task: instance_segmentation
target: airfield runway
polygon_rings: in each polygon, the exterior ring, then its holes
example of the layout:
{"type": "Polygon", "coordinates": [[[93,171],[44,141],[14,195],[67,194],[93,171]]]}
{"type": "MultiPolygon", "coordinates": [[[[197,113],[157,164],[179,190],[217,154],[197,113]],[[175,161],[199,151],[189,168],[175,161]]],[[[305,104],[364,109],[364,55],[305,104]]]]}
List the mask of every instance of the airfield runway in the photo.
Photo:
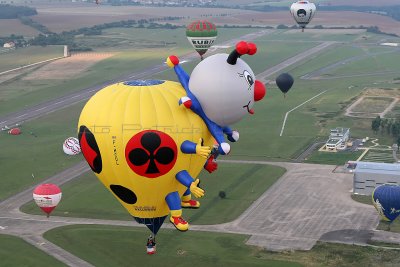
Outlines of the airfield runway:
{"type": "MultiPolygon", "coordinates": [[[[358,231],[363,232],[363,237],[367,236],[371,239],[383,241],[388,241],[396,238],[400,239],[400,235],[392,234],[388,236],[378,231],[373,231],[377,224],[378,220],[372,206],[357,203],[350,198],[352,176],[344,173],[332,173],[334,166],[291,163],[234,161],[239,164],[269,164],[283,166],[288,170],[281,178],[238,218],[232,222],[224,224],[205,226],[192,225],[192,230],[248,234],[250,238],[248,244],[260,246],[272,250],[311,249],[318,239],[334,240],[328,236],[335,231],[340,231],[341,235],[335,235],[335,242],[348,242],[347,238],[358,231]]],[[[31,200],[32,187],[14,196],[0,202],[0,233],[15,235],[20,237],[70,266],[92,266],[45,239],[41,235],[50,229],[64,225],[75,224],[99,224],[137,226],[136,222],[57,217],[47,219],[42,216],[25,214],[19,211],[20,206],[31,200]]],[[[87,99],[97,91],[106,85],[118,81],[110,81],[52,101],[15,113],[0,117],[0,127],[8,126],[38,117],[81,101],[87,99]]],[[[314,49],[310,49],[282,63],[263,72],[260,76],[265,77],[273,74],[330,46],[333,42],[324,42],[314,49]]],[[[82,162],[44,181],[62,184],[89,170],[85,162],[82,162]]],[[[158,71],[162,71],[167,68],[163,63],[138,73],[120,77],[120,80],[146,78],[158,71]]],[[[273,31],[262,31],[239,38],[250,40],[273,31]]],[[[187,60],[198,55],[192,54],[181,58],[187,60]]],[[[238,39],[230,41],[227,45],[233,45],[238,39]]],[[[165,228],[172,227],[166,223],[165,228]]]]}

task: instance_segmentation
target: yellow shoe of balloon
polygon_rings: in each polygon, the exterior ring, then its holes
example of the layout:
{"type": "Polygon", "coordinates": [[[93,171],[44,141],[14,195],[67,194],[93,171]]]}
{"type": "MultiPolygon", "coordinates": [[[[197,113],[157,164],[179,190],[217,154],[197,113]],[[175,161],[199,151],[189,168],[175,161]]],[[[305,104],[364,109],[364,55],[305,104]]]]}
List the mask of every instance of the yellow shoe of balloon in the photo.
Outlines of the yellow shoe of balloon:
{"type": "Polygon", "coordinates": [[[170,218],[170,222],[174,225],[177,230],[182,231],[187,231],[189,229],[189,225],[181,216],[175,217],[176,216],[171,216],[170,218]]]}
{"type": "Polygon", "coordinates": [[[190,200],[186,201],[182,200],[181,203],[181,207],[184,208],[189,208],[196,209],[200,207],[200,202],[195,200],[190,200]]]}

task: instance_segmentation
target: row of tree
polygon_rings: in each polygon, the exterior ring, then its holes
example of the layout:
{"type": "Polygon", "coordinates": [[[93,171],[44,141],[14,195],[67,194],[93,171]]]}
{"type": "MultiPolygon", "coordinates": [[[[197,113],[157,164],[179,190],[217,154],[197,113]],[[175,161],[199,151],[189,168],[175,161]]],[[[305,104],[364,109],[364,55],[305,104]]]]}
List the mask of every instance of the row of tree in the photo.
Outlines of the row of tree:
{"type": "Polygon", "coordinates": [[[375,134],[379,133],[380,132],[382,134],[386,134],[393,137],[394,140],[396,140],[396,142],[400,147],[400,121],[396,119],[390,118],[382,118],[378,115],[376,118],[372,120],[371,127],[371,128],[375,134]]]}
{"type": "Polygon", "coordinates": [[[17,18],[21,16],[32,16],[37,14],[37,12],[35,8],[28,7],[24,6],[16,6],[5,4],[0,4],[0,19],[13,19],[17,18]]]}
{"type": "MultiPolygon", "coordinates": [[[[101,35],[103,30],[111,28],[124,27],[150,28],[151,29],[157,28],[170,29],[174,29],[178,27],[178,26],[168,23],[162,24],[154,22],[161,19],[147,20],[143,19],[138,21],[134,20],[126,20],[117,22],[105,23],[100,25],[96,25],[91,27],[84,27],[79,29],[68,31],[64,31],[59,34],[56,33],[40,34],[34,38],[29,41],[29,44],[34,45],[39,45],[43,46],[50,45],[67,45],[70,47],[70,51],[88,51],[92,48],[79,46],[75,43],[75,36],[80,35],[90,36],[95,35],[101,35]]],[[[173,17],[167,17],[166,20],[169,20],[173,17]]],[[[174,17],[174,19],[180,19],[180,17],[174,17]]]]}

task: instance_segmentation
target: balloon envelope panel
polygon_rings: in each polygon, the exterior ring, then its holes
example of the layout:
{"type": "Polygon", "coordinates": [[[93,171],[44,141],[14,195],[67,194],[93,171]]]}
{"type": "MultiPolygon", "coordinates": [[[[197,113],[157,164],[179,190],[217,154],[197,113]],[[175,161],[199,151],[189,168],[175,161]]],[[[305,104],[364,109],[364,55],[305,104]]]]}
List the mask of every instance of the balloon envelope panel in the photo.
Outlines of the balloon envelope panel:
{"type": "Polygon", "coordinates": [[[203,158],[194,154],[183,154],[180,150],[181,143],[187,140],[197,143],[200,137],[204,139],[204,145],[212,146],[212,138],[201,118],[191,111],[178,104],[180,98],[187,95],[179,83],[168,81],[151,80],[149,81],[134,81],[114,84],[101,90],[89,100],[82,111],[79,121],[79,136],[83,154],[94,172],[106,187],[135,218],[152,218],[166,216],[169,212],[165,199],[167,194],[176,191],[182,196],[186,188],[176,180],[175,175],[182,170],[186,170],[195,178],[201,170],[205,162],[203,158]]]}
{"type": "Polygon", "coordinates": [[[379,186],[373,191],[372,197],[373,203],[378,212],[382,219],[388,221],[392,221],[396,219],[400,213],[400,186],[388,184],[383,185],[379,186]]]}

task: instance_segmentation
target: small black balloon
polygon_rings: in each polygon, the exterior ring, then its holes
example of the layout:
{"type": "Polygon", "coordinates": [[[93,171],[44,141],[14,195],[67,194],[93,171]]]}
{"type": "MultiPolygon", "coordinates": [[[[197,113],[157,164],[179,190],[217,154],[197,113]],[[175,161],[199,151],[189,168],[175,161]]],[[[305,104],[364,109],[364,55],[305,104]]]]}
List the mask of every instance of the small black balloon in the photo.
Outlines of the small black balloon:
{"type": "Polygon", "coordinates": [[[286,73],[281,73],[276,79],[276,83],[279,88],[283,93],[287,93],[293,85],[294,81],[293,77],[290,74],[286,73]]]}

